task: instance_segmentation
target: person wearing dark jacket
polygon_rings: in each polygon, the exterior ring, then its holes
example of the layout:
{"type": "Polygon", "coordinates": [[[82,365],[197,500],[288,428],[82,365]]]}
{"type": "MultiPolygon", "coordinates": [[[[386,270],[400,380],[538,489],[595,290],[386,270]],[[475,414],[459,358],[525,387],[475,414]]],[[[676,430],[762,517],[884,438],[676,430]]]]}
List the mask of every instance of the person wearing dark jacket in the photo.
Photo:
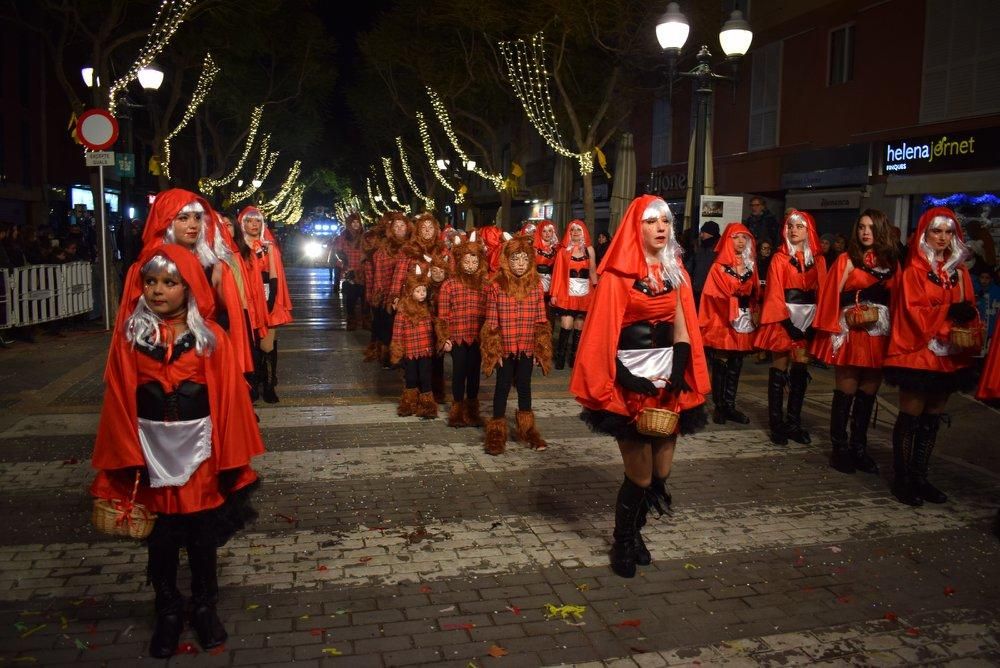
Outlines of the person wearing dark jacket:
{"type": "Polygon", "coordinates": [[[750,199],[751,214],[743,222],[757,241],[755,245],[759,248],[765,241],[770,243],[772,248],[777,247],[783,238],[780,232],[781,227],[773,213],[768,210],[763,198],[755,196],[750,199]]]}
{"type": "Polygon", "coordinates": [[[700,297],[712,264],[715,259],[715,247],[720,237],[720,229],[718,223],[711,221],[707,221],[701,227],[697,242],[687,259],[686,265],[692,281],[692,287],[696,304],[700,303],[700,297]]]}

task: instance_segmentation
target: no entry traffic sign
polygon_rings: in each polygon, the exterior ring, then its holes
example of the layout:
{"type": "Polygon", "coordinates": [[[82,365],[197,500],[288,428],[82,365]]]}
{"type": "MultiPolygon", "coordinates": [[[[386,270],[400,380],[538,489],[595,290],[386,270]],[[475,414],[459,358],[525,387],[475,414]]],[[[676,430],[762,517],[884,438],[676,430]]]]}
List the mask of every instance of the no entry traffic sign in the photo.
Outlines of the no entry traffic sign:
{"type": "Polygon", "coordinates": [[[111,147],[117,139],[119,131],[118,122],[107,110],[94,108],[84,112],[77,121],[77,134],[82,144],[91,150],[98,151],[111,147]]]}

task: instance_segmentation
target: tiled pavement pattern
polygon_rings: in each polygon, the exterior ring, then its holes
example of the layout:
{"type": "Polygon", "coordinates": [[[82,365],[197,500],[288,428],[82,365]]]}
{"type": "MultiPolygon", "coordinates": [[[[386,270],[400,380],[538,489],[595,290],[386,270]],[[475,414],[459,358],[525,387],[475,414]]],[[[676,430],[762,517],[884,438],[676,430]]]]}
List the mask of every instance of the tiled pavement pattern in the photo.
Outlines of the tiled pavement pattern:
{"type": "MultiPolygon", "coordinates": [[[[743,664],[996,665],[999,661],[1000,545],[991,528],[1000,500],[1000,478],[980,458],[951,456],[953,442],[973,438],[962,425],[944,431],[934,470],[952,502],[910,510],[888,496],[890,400],[871,439],[884,476],[839,475],[826,467],[826,439],[816,432],[814,445],[774,448],[759,428],[716,427],[682,441],[672,482],[675,515],[650,522],[645,533],[656,560],[633,580],[618,579],[606,566],[612,502],[622,473],[613,441],[587,433],[565,391],[565,371],[535,382],[539,425],[552,447],[538,454],[513,443],[500,459],[482,455],[476,430],[452,430],[437,422],[395,417],[398,377],[359,362],[364,333],[344,333],[337,302],[329,300],[324,274],[296,270],[295,301],[303,321],[281,333],[281,405],[258,407],[269,453],[258,462],[265,484],[258,498],[261,520],[221,551],[222,613],[232,637],[222,653],[177,656],[173,663],[205,665],[308,665],[387,666],[427,663],[462,666],[743,664]],[[548,605],[584,605],[580,617],[545,619],[548,605]]],[[[0,663],[14,665],[135,665],[144,656],[151,623],[151,593],[144,583],[145,552],[140,544],[102,539],[89,527],[88,458],[99,402],[104,340],[100,334],[74,333],[39,346],[0,351],[0,453],[0,663]]],[[[762,368],[748,365],[742,401],[758,420],[763,414],[762,368]]],[[[950,408],[976,418],[979,433],[1000,428],[997,415],[958,396],[950,408]]],[[[817,371],[809,402],[810,423],[818,425],[830,392],[828,374],[817,371]]]]}

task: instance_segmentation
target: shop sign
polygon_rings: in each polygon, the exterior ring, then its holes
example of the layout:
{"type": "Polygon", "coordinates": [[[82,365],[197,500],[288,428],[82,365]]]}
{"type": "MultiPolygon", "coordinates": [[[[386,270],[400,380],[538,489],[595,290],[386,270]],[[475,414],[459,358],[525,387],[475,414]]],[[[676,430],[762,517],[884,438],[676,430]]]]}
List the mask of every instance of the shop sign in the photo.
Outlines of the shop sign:
{"type": "Polygon", "coordinates": [[[687,174],[686,170],[669,172],[665,171],[659,171],[653,170],[650,176],[650,183],[649,192],[664,195],[668,193],[678,193],[686,191],[687,185],[687,174]]]}
{"type": "Polygon", "coordinates": [[[881,152],[884,174],[911,174],[940,172],[971,169],[993,168],[1000,164],[1000,128],[989,128],[981,130],[945,133],[928,137],[908,138],[885,143],[881,152]]]}

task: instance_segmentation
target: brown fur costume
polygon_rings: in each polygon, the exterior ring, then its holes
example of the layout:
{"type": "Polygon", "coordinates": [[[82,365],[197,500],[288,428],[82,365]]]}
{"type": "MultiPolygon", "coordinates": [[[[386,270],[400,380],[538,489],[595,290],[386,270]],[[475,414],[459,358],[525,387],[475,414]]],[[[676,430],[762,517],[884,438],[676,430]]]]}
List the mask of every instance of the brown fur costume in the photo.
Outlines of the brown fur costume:
{"type": "MultiPolygon", "coordinates": [[[[411,272],[407,277],[402,296],[399,301],[397,308],[397,317],[403,317],[412,322],[428,319],[431,317],[428,301],[418,302],[412,296],[415,288],[419,286],[429,287],[429,278],[427,274],[411,272]]],[[[390,345],[390,361],[397,365],[403,356],[403,346],[394,338],[390,345]]]]}
{"type": "MultiPolygon", "coordinates": [[[[469,289],[478,290],[483,289],[488,273],[488,266],[483,247],[478,241],[463,242],[452,247],[451,252],[451,276],[469,289]],[[472,274],[468,274],[462,270],[461,265],[463,257],[469,255],[475,255],[479,260],[478,270],[472,274]]],[[[435,317],[435,334],[439,352],[450,336],[449,326],[446,320],[435,317]]]]}

